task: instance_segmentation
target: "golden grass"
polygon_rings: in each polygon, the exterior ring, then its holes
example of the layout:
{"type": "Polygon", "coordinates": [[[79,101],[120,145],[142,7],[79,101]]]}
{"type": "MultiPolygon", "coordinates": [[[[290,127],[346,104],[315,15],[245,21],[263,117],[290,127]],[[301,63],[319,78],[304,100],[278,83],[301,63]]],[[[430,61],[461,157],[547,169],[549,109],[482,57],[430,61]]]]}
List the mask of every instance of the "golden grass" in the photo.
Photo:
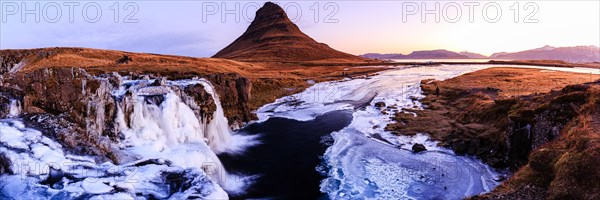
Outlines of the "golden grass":
{"type": "Polygon", "coordinates": [[[242,62],[233,60],[216,58],[198,58],[181,56],[163,55],[83,48],[44,48],[40,49],[20,50],[0,50],[0,55],[5,54],[31,52],[29,56],[25,58],[27,64],[23,70],[25,72],[32,71],[37,69],[75,67],[84,68],[89,74],[96,75],[106,73],[117,72],[122,75],[137,74],[152,74],[164,76],[172,79],[187,78],[195,76],[205,76],[218,73],[236,73],[250,79],[253,85],[252,92],[249,104],[252,111],[260,106],[273,101],[277,98],[297,92],[308,87],[307,80],[313,80],[317,82],[341,79],[343,74],[349,76],[362,76],[384,70],[383,68],[356,67],[347,60],[339,59],[312,61],[308,64],[300,62],[242,62]],[[128,56],[132,61],[122,64],[116,62],[124,56],[128,56]]]}

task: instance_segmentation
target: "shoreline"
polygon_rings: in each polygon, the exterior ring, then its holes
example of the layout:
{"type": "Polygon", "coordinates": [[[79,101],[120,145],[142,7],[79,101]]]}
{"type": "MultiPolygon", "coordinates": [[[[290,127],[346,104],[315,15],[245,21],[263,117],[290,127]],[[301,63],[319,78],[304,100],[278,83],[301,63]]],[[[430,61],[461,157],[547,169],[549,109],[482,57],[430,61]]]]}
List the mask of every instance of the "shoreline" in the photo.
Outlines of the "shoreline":
{"type": "MultiPolygon", "coordinates": [[[[491,193],[476,196],[472,199],[507,199],[540,197],[559,198],[584,198],[579,188],[594,184],[583,180],[574,185],[572,180],[582,178],[571,170],[587,166],[598,166],[598,161],[596,154],[600,147],[596,141],[598,128],[593,116],[597,116],[596,95],[600,85],[596,82],[590,82],[587,74],[563,72],[547,73],[542,69],[506,68],[484,69],[442,81],[423,80],[421,85],[425,98],[421,99],[425,109],[421,110],[410,109],[416,116],[400,111],[395,114],[394,123],[385,128],[397,135],[411,135],[419,133],[427,133],[432,139],[440,141],[440,145],[451,149],[458,155],[472,155],[496,169],[509,168],[514,174],[491,193]],[[513,85],[534,85],[537,87],[525,88],[511,92],[513,85]],[[590,144],[579,149],[568,145],[574,142],[590,144]],[[571,157],[582,151],[590,152],[582,157],[571,157]],[[576,166],[560,164],[563,159],[576,166]]],[[[590,195],[597,194],[598,189],[590,189],[590,195]]]]}

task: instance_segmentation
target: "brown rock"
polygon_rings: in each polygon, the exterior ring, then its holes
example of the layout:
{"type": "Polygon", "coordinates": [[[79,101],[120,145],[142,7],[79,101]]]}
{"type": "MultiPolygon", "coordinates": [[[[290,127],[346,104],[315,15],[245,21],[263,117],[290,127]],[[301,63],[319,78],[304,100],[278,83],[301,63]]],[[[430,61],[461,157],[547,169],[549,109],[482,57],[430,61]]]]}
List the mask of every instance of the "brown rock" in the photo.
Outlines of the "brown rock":
{"type": "Polygon", "coordinates": [[[375,107],[380,109],[385,107],[386,106],[385,102],[376,102],[374,105],[375,107]]]}
{"type": "Polygon", "coordinates": [[[0,153],[0,175],[5,174],[12,174],[13,172],[11,168],[12,163],[10,159],[3,153],[0,153]]]}
{"type": "Polygon", "coordinates": [[[235,73],[230,73],[226,74],[210,74],[207,78],[213,85],[219,97],[226,116],[228,118],[230,125],[241,125],[245,122],[247,122],[257,118],[249,107],[248,102],[251,97],[251,92],[252,84],[249,79],[241,76],[235,73]]]}
{"type": "Polygon", "coordinates": [[[115,153],[110,146],[110,141],[118,140],[117,134],[113,130],[113,121],[116,108],[110,92],[113,88],[108,81],[94,78],[81,69],[71,68],[49,69],[36,70],[26,73],[16,73],[7,77],[5,86],[20,90],[23,96],[23,109],[26,114],[47,114],[45,119],[39,121],[23,119],[29,124],[41,130],[45,134],[57,139],[65,147],[72,149],[74,153],[94,155],[116,161],[115,153]]]}
{"type": "Polygon", "coordinates": [[[417,143],[412,146],[412,151],[416,153],[420,152],[425,151],[427,150],[425,146],[422,144],[417,143]]]}

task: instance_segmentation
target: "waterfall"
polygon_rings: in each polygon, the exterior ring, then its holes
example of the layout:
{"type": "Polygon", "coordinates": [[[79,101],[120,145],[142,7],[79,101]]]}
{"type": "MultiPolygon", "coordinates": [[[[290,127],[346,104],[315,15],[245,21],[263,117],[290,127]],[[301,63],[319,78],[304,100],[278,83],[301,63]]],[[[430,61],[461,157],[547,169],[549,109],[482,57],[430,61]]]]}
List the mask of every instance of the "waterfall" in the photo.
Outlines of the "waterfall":
{"type": "Polygon", "coordinates": [[[19,101],[15,99],[11,99],[10,102],[9,106],[9,110],[8,117],[18,117],[16,116],[20,115],[22,108],[21,110],[21,105],[19,101]]]}
{"type": "MultiPolygon", "coordinates": [[[[244,185],[237,181],[225,180],[238,177],[227,174],[216,154],[223,153],[240,153],[245,147],[255,144],[253,136],[234,135],[230,129],[218,96],[211,83],[203,79],[197,80],[165,81],[160,85],[148,86],[153,80],[145,80],[127,81],[117,91],[113,91],[116,100],[117,108],[115,123],[117,128],[125,138],[122,142],[123,148],[137,155],[147,158],[159,158],[172,161],[175,165],[183,167],[197,167],[202,169],[215,181],[228,191],[239,191],[244,185]],[[216,105],[216,110],[213,114],[211,119],[204,119],[196,114],[195,109],[199,108],[198,102],[189,101],[183,92],[186,86],[201,84],[206,92],[210,94],[216,105]]],[[[250,179],[242,178],[242,183],[250,179]]]]}
{"type": "Polygon", "coordinates": [[[224,134],[221,133],[231,133],[232,131],[228,125],[228,121],[224,114],[219,97],[216,93],[213,86],[208,80],[200,79],[199,83],[204,86],[205,90],[211,95],[216,105],[216,110],[213,114],[213,118],[208,124],[206,129],[207,133],[206,137],[211,148],[217,153],[221,153],[226,152],[236,154],[243,150],[246,146],[250,144],[250,138],[243,138],[238,135],[224,134]]]}
{"type": "Polygon", "coordinates": [[[228,195],[241,193],[257,177],[228,173],[217,156],[220,153],[236,154],[242,152],[243,148],[255,144],[255,137],[235,134],[230,129],[217,92],[209,81],[202,79],[169,81],[164,79],[158,81],[147,78],[140,80],[123,80],[118,74],[113,77],[101,76],[97,77],[101,83],[94,93],[84,88],[88,85],[84,80],[81,84],[88,105],[84,109],[86,116],[86,134],[116,134],[109,146],[118,157],[119,165],[108,162],[99,164],[91,157],[69,155],[61,145],[39,131],[26,127],[21,118],[14,118],[21,114],[22,102],[11,98],[8,107],[8,119],[0,119],[0,154],[4,154],[12,163],[9,169],[13,170],[15,174],[0,174],[0,180],[0,196],[34,199],[51,196],[62,199],[86,195],[92,197],[109,199],[141,196],[146,197],[181,199],[192,197],[200,197],[208,199],[227,199],[228,195]],[[112,119],[114,123],[105,122],[112,119]]]}

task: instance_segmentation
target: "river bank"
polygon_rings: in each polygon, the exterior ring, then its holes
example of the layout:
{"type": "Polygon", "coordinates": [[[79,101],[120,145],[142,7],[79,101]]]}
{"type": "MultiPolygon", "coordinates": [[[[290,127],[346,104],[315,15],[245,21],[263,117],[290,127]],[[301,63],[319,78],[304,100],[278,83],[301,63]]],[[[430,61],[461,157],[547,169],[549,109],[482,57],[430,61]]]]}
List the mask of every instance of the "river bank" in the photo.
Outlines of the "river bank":
{"type": "MultiPolygon", "coordinates": [[[[421,100],[425,109],[421,110],[409,109],[396,113],[394,118],[395,123],[390,124],[386,129],[400,135],[413,135],[419,133],[426,133],[437,140],[441,141],[440,145],[451,149],[458,154],[475,155],[491,166],[507,168],[517,173],[490,194],[477,197],[474,199],[504,199],[508,198],[541,199],[574,199],[586,198],[582,194],[596,195],[597,191],[593,189],[580,192],[576,191],[594,184],[586,178],[575,181],[575,177],[584,178],[574,173],[580,169],[589,166],[597,166],[598,154],[595,136],[598,131],[593,125],[596,117],[594,113],[597,109],[595,97],[598,84],[593,82],[599,78],[597,74],[589,74],[562,72],[545,69],[489,68],[442,81],[424,80],[421,86],[425,97],[421,100]],[[585,143],[585,147],[575,148],[572,143],[585,143]],[[580,152],[589,152],[584,155],[580,152]]],[[[591,169],[585,173],[597,178],[597,169],[591,169]]]]}

